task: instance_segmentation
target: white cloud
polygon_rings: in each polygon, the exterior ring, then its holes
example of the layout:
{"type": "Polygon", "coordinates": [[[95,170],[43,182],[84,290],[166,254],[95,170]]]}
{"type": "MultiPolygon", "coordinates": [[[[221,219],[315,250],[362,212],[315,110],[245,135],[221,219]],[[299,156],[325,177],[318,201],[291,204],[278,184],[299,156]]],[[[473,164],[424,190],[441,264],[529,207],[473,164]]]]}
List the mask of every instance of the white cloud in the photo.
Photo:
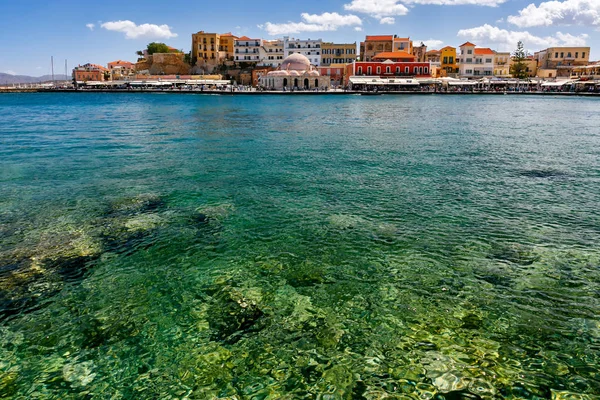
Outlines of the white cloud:
{"type": "Polygon", "coordinates": [[[385,17],[380,19],[380,24],[388,24],[393,25],[395,22],[395,18],[391,17],[385,17]]]}
{"type": "Polygon", "coordinates": [[[354,30],[358,32],[361,32],[363,30],[362,27],[355,27],[354,30]]]}
{"type": "Polygon", "coordinates": [[[128,20],[120,21],[114,21],[101,24],[101,27],[108,30],[125,33],[125,37],[128,39],[147,38],[173,38],[179,36],[175,33],[171,32],[171,28],[167,25],[144,24],[138,25],[131,21],[128,20]]]}
{"type": "Polygon", "coordinates": [[[457,6],[464,5],[472,5],[494,7],[504,3],[509,0],[400,0],[405,4],[435,5],[457,6]]]}
{"type": "Polygon", "coordinates": [[[526,31],[510,31],[486,24],[485,25],[473,28],[459,30],[457,36],[464,38],[481,46],[495,46],[497,50],[504,51],[511,51],[515,49],[518,41],[522,41],[527,48],[543,48],[555,46],[584,46],[588,37],[587,33],[577,36],[569,34],[565,34],[558,32],[553,36],[546,36],[542,37],[533,35],[526,31]]]}
{"type": "Polygon", "coordinates": [[[387,16],[402,16],[408,13],[408,8],[402,4],[398,4],[398,0],[352,0],[352,2],[344,5],[344,9],[367,14],[373,17],[381,19],[387,16]]]}
{"type": "Polygon", "coordinates": [[[348,4],[344,4],[344,9],[366,14],[376,18],[380,19],[380,23],[385,23],[382,18],[386,17],[406,15],[410,11],[405,5],[443,5],[448,6],[471,5],[495,7],[509,0],[353,0],[348,4]]]}
{"type": "Polygon", "coordinates": [[[427,39],[429,40],[413,40],[413,43],[415,47],[420,46],[421,43],[425,44],[428,48],[434,49],[435,48],[440,48],[441,46],[444,42],[441,40],[431,39],[427,39]]]}
{"type": "Polygon", "coordinates": [[[16,75],[16,72],[12,70],[6,70],[1,72],[11,75],[16,75]]]}
{"type": "Polygon", "coordinates": [[[88,23],[87,25],[86,23],[86,27],[92,31],[94,30],[95,26],[96,25],[92,23],[88,23]]]}
{"type": "Polygon", "coordinates": [[[301,13],[302,22],[290,22],[277,24],[277,23],[266,22],[265,24],[257,25],[260,29],[264,29],[272,36],[289,33],[311,32],[328,31],[334,31],[343,26],[347,26],[362,25],[362,20],[358,17],[351,14],[345,15],[341,15],[337,13],[327,13],[319,14],[301,13]]]}
{"type": "Polygon", "coordinates": [[[583,25],[600,27],[600,0],[567,0],[563,1],[549,1],[540,3],[538,7],[532,3],[525,8],[519,11],[519,15],[515,16],[510,16],[506,19],[511,23],[520,27],[548,26],[555,25],[583,25]]]}

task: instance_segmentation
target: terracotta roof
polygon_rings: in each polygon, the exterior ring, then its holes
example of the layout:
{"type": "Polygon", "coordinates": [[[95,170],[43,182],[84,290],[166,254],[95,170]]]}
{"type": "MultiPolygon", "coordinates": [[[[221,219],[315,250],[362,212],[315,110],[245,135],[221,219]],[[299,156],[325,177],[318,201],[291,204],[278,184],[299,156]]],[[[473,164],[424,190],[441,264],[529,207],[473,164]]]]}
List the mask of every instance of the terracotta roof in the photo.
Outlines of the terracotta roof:
{"type": "Polygon", "coordinates": [[[459,47],[468,46],[476,46],[476,45],[470,42],[465,42],[465,43],[459,46],[459,47]]]}
{"type": "Polygon", "coordinates": [[[426,55],[435,54],[439,54],[440,52],[440,50],[430,50],[426,52],[426,55]]]}
{"type": "MultiPolygon", "coordinates": [[[[96,68],[102,71],[108,71],[108,69],[100,65],[96,64],[90,64],[92,63],[86,65],[89,65],[91,67],[96,68]]],[[[85,68],[85,65],[84,66],[85,68]]]]}
{"type": "Polygon", "coordinates": [[[394,38],[394,41],[408,41],[411,39],[409,38],[394,38]]]}
{"type": "Polygon", "coordinates": [[[134,65],[134,63],[126,61],[118,60],[116,61],[110,62],[107,64],[108,66],[113,65],[134,65]]]}
{"type": "Polygon", "coordinates": [[[491,55],[495,54],[494,51],[489,48],[477,48],[474,50],[474,54],[477,55],[491,55]]]}
{"type": "Polygon", "coordinates": [[[373,58],[374,59],[409,59],[407,58],[413,59],[416,57],[411,54],[403,51],[397,51],[395,52],[384,52],[376,54],[373,58]]]}
{"type": "Polygon", "coordinates": [[[366,41],[392,41],[393,39],[393,35],[377,35],[373,36],[366,36],[366,41]]]}
{"type": "Polygon", "coordinates": [[[257,39],[252,39],[246,36],[241,36],[243,37],[238,38],[238,40],[248,41],[253,40],[259,40],[257,39]]]}

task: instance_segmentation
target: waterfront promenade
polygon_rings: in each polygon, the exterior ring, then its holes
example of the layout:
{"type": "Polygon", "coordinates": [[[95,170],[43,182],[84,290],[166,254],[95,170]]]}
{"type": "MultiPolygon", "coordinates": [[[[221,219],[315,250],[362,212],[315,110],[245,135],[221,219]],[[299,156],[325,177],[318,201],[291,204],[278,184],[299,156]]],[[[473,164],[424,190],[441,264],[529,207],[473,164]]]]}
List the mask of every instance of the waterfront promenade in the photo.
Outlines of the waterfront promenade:
{"type": "Polygon", "coordinates": [[[236,95],[245,96],[268,95],[323,96],[327,96],[334,95],[338,96],[359,95],[374,96],[385,95],[517,95],[524,96],[528,95],[559,96],[575,96],[600,97],[600,91],[591,92],[551,91],[508,91],[486,90],[408,90],[387,91],[343,90],[313,91],[269,91],[247,90],[207,90],[151,89],[135,89],[131,90],[123,89],[59,89],[37,88],[0,88],[0,93],[71,93],[75,94],[104,93],[155,93],[210,95],[236,95]]]}

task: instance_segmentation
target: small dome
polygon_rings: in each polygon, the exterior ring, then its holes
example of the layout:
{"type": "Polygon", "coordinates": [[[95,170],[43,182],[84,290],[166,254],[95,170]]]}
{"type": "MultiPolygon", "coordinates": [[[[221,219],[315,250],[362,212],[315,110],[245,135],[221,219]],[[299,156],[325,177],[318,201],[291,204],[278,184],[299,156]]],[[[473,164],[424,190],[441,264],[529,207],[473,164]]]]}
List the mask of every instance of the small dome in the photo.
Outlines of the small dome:
{"type": "Polygon", "coordinates": [[[316,77],[320,76],[319,72],[315,70],[313,70],[307,73],[311,76],[316,76],[316,77]]]}
{"type": "Polygon", "coordinates": [[[290,76],[298,76],[302,75],[296,70],[292,70],[288,71],[288,73],[290,76]]]}
{"type": "Polygon", "coordinates": [[[281,64],[280,69],[283,70],[288,70],[305,71],[310,70],[311,66],[310,61],[307,57],[299,53],[294,53],[285,58],[281,64]]]}

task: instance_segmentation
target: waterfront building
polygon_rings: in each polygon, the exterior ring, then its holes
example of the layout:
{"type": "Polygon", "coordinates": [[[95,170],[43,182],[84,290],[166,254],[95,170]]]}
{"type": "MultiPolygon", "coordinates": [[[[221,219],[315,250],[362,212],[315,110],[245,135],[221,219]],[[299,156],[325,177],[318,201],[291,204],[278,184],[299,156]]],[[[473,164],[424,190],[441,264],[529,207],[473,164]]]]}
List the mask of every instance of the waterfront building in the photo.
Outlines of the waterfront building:
{"type": "Polygon", "coordinates": [[[262,45],[259,49],[259,66],[272,67],[274,68],[279,66],[282,62],[284,58],[284,45],[283,40],[279,39],[280,40],[263,40],[262,45]]]}
{"type": "Polygon", "coordinates": [[[563,77],[570,77],[576,67],[589,65],[589,61],[590,47],[551,47],[533,54],[537,62],[537,76],[544,78],[563,77]]]}
{"type": "Polygon", "coordinates": [[[135,64],[127,61],[117,60],[118,61],[109,62],[107,65],[109,71],[111,75],[111,80],[119,80],[134,75],[136,70],[135,68],[135,64]]]}
{"type": "Polygon", "coordinates": [[[493,62],[494,66],[493,69],[493,75],[496,77],[506,78],[511,77],[510,71],[510,67],[511,53],[509,52],[500,52],[494,51],[493,62]]]}
{"type": "Polygon", "coordinates": [[[246,36],[243,36],[234,40],[234,61],[237,62],[250,63],[257,64],[261,61],[260,54],[260,49],[263,45],[263,39],[253,39],[246,36]]]}
{"type": "Polygon", "coordinates": [[[413,54],[413,44],[412,39],[411,41],[409,37],[404,38],[400,38],[395,35],[394,36],[392,43],[392,51],[404,51],[413,54]]]}
{"type": "MultiPolygon", "coordinates": [[[[528,77],[536,77],[537,75],[537,61],[533,56],[529,56],[523,61],[526,65],[526,70],[528,77]]],[[[513,58],[511,57],[509,60],[509,73],[511,77],[512,75],[510,71],[512,70],[512,65],[515,63],[513,58]]]]}
{"type": "Polygon", "coordinates": [[[427,62],[426,61],[427,46],[421,42],[422,43],[418,46],[413,47],[412,50],[411,55],[412,53],[415,57],[415,61],[423,62],[427,62]]]}
{"type": "Polygon", "coordinates": [[[329,77],[332,87],[337,87],[343,84],[344,80],[344,76],[346,69],[346,64],[334,64],[336,65],[325,66],[321,66],[317,68],[321,76],[325,76],[329,77]]]}
{"type": "Polygon", "coordinates": [[[348,85],[350,77],[355,76],[360,76],[384,78],[405,77],[431,78],[431,65],[427,62],[403,61],[394,61],[387,59],[384,61],[358,61],[347,65],[344,75],[344,84],[348,85]]]}
{"type": "Polygon", "coordinates": [[[211,71],[226,61],[233,61],[233,43],[236,37],[230,33],[223,34],[209,33],[202,31],[192,34],[192,46],[191,53],[192,63],[207,70],[211,71]]]}
{"type": "Polygon", "coordinates": [[[325,66],[338,65],[350,63],[356,60],[357,51],[356,42],[345,44],[337,44],[329,42],[323,42],[321,46],[321,60],[320,65],[325,66]]]}
{"type": "Polygon", "coordinates": [[[321,54],[322,40],[320,39],[315,40],[305,39],[307,40],[291,38],[288,36],[284,36],[283,43],[284,41],[284,58],[286,58],[292,54],[300,54],[306,57],[310,61],[311,65],[319,66],[321,62],[321,54]]]}
{"type": "Polygon", "coordinates": [[[309,58],[299,53],[294,53],[285,58],[277,70],[269,72],[264,76],[259,79],[259,85],[264,88],[271,90],[296,90],[301,89],[306,90],[325,89],[329,89],[330,85],[330,78],[327,76],[321,76],[317,68],[311,64],[309,58]]]}
{"type": "Polygon", "coordinates": [[[86,64],[75,67],[72,74],[73,78],[76,82],[81,83],[91,81],[104,81],[110,79],[110,73],[109,69],[97,64],[86,63],[86,64]]]}
{"type": "Polygon", "coordinates": [[[371,61],[373,57],[379,53],[385,52],[389,52],[393,51],[393,46],[395,35],[367,35],[365,41],[360,43],[360,61],[371,61]]]}
{"type": "Polygon", "coordinates": [[[475,44],[467,42],[460,46],[459,45],[461,51],[459,73],[461,77],[468,78],[478,78],[484,76],[492,76],[494,68],[494,51],[488,48],[476,48],[475,44]]]}
{"type": "Polygon", "coordinates": [[[592,80],[600,80],[600,60],[595,62],[591,62],[585,66],[578,66],[574,67],[571,78],[578,78],[583,81],[592,80]]]}
{"type": "Polygon", "coordinates": [[[449,46],[440,49],[440,67],[446,77],[455,77],[459,72],[459,68],[457,64],[457,59],[456,48],[449,46]]]}

